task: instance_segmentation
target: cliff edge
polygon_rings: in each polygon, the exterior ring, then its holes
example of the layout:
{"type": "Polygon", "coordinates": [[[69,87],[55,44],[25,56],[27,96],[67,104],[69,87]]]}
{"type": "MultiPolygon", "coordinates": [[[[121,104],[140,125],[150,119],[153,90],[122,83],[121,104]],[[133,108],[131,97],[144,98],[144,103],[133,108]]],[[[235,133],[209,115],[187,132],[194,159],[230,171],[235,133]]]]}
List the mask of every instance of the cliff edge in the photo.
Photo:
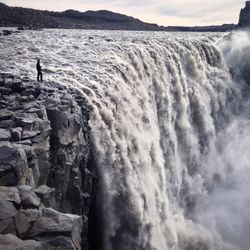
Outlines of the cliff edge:
{"type": "Polygon", "coordinates": [[[89,144],[88,109],[84,99],[78,91],[55,83],[33,82],[26,78],[22,78],[1,72],[0,77],[0,249],[13,249],[17,246],[22,250],[33,249],[62,249],[73,250],[88,249],[88,234],[89,216],[91,208],[94,176],[93,170],[87,163],[89,151],[89,144]]]}

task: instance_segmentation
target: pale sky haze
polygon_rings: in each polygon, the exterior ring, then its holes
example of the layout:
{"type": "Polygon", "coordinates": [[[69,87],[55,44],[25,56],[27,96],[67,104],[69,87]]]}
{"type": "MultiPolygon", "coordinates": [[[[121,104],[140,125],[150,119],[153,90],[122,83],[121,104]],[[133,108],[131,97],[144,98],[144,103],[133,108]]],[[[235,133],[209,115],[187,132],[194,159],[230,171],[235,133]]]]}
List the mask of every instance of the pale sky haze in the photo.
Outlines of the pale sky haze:
{"type": "Polygon", "coordinates": [[[73,9],[81,11],[92,10],[102,10],[104,9],[132,16],[140,19],[145,22],[156,23],[160,25],[180,25],[184,26],[201,25],[201,26],[228,23],[238,23],[240,9],[245,6],[245,0],[165,0],[39,0],[0,0],[2,2],[11,6],[26,7],[44,10],[62,11],[68,9],[73,9]]]}

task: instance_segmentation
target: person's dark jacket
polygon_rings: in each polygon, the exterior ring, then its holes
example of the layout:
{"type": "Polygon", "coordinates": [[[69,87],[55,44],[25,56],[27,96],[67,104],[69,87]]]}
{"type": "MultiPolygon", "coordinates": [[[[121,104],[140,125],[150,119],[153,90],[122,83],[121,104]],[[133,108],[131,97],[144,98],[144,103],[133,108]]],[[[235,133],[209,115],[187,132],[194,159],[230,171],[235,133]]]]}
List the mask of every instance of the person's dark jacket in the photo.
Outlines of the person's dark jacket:
{"type": "Polygon", "coordinates": [[[38,72],[41,72],[41,67],[39,62],[37,62],[36,67],[38,72]]]}

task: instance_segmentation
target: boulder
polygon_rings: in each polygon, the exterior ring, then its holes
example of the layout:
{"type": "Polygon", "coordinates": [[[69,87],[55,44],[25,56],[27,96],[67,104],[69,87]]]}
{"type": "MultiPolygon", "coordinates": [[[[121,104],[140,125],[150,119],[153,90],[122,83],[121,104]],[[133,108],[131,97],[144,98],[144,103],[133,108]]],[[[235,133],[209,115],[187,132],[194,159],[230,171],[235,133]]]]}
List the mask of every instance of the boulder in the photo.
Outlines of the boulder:
{"type": "Polygon", "coordinates": [[[16,215],[14,219],[15,221],[16,231],[19,237],[21,237],[25,236],[28,232],[28,231],[31,226],[31,224],[29,223],[27,218],[22,211],[19,211],[16,215]]]}
{"type": "Polygon", "coordinates": [[[0,128],[10,129],[11,128],[15,127],[15,122],[12,120],[0,120],[0,128]]]}
{"type": "Polygon", "coordinates": [[[44,250],[58,249],[73,250],[78,250],[75,246],[70,238],[63,236],[60,236],[56,237],[46,237],[45,239],[40,239],[38,238],[39,242],[41,240],[44,250]]]}
{"type": "Polygon", "coordinates": [[[29,237],[41,237],[45,234],[54,235],[60,235],[60,234],[64,236],[70,237],[77,249],[80,249],[81,241],[82,222],[82,218],[79,216],[71,214],[65,214],[58,212],[55,210],[51,208],[43,208],[42,210],[42,214],[36,222],[32,228],[29,233],[29,237]]]}
{"type": "Polygon", "coordinates": [[[3,30],[2,33],[4,36],[7,36],[13,33],[13,31],[9,30],[3,30]]]}
{"type": "Polygon", "coordinates": [[[24,130],[22,134],[22,140],[29,139],[34,137],[42,133],[39,131],[28,131],[24,130]]]}
{"type": "Polygon", "coordinates": [[[52,109],[47,109],[47,111],[48,117],[51,122],[52,131],[52,135],[59,143],[63,145],[67,145],[75,141],[78,135],[78,133],[81,127],[79,116],[75,115],[71,115],[67,112],[63,112],[60,110],[56,108],[50,108],[52,109]]]}
{"type": "Polygon", "coordinates": [[[24,209],[26,210],[22,210],[22,212],[26,217],[28,223],[33,225],[41,215],[41,211],[36,209],[24,209]]]}
{"type": "Polygon", "coordinates": [[[42,244],[36,241],[32,240],[26,240],[24,241],[16,237],[15,235],[11,234],[8,234],[4,235],[0,235],[0,249],[7,250],[43,250],[42,245],[42,244]]]}
{"type": "Polygon", "coordinates": [[[15,204],[20,205],[21,201],[18,190],[16,187],[10,187],[0,186],[0,199],[3,200],[14,202],[15,204]]]}
{"type": "Polygon", "coordinates": [[[41,199],[41,201],[45,206],[50,207],[55,207],[55,188],[51,188],[45,185],[41,185],[43,186],[40,186],[36,189],[35,190],[36,195],[41,199]]]}
{"type": "Polygon", "coordinates": [[[32,144],[31,140],[27,139],[28,140],[24,140],[16,142],[16,144],[30,146],[32,146],[32,144]]]}
{"type": "Polygon", "coordinates": [[[9,141],[11,137],[11,135],[9,131],[10,130],[0,128],[0,141],[9,141]]]}
{"type": "Polygon", "coordinates": [[[11,93],[11,89],[6,87],[0,87],[0,94],[5,95],[9,95],[11,93]]]}
{"type": "Polygon", "coordinates": [[[12,202],[11,202],[4,200],[1,199],[0,202],[0,220],[4,220],[5,219],[14,217],[17,213],[17,211],[12,202]]]}
{"type": "Polygon", "coordinates": [[[31,129],[32,131],[35,121],[35,120],[31,118],[20,117],[16,117],[14,120],[16,123],[16,125],[21,127],[25,129],[30,131],[31,129]]]}
{"type": "Polygon", "coordinates": [[[18,82],[13,82],[11,86],[10,85],[11,90],[15,93],[20,93],[24,91],[25,89],[21,81],[16,81],[18,82]]]}
{"type": "Polygon", "coordinates": [[[18,187],[21,199],[21,201],[22,207],[27,208],[39,208],[40,204],[41,206],[41,201],[39,197],[35,194],[33,188],[29,186],[25,186],[23,185],[18,187]]]}
{"type": "Polygon", "coordinates": [[[13,218],[6,218],[8,219],[0,220],[0,234],[5,234],[9,233],[16,234],[16,230],[14,220],[13,218]]]}
{"type": "Polygon", "coordinates": [[[10,133],[11,135],[13,140],[16,141],[20,141],[22,138],[22,133],[23,129],[20,127],[15,127],[17,128],[12,128],[10,129],[10,133]]]}
{"type": "MultiPolygon", "coordinates": [[[[0,166],[11,166],[14,170],[15,178],[17,179],[14,181],[22,183],[25,182],[26,174],[28,169],[26,153],[25,152],[22,148],[15,148],[11,146],[8,144],[0,144],[0,166]]],[[[0,182],[1,184],[1,180],[0,178],[0,182]]],[[[13,181],[12,178],[11,181],[13,181]]]]}
{"type": "Polygon", "coordinates": [[[0,186],[13,186],[17,185],[18,181],[17,177],[16,176],[14,167],[7,163],[0,163],[0,186]]]}
{"type": "Polygon", "coordinates": [[[5,109],[0,109],[0,121],[4,120],[8,120],[11,119],[11,118],[13,114],[13,112],[9,110],[5,109]]]}

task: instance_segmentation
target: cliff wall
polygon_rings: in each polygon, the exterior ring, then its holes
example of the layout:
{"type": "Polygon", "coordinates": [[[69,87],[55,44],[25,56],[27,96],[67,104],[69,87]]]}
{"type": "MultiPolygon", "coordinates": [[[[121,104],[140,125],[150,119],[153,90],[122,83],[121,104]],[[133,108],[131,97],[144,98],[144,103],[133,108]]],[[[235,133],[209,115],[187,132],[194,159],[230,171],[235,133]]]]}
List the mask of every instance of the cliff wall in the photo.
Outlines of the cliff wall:
{"type": "Polygon", "coordinates": [[[241,27],[250,27],[250,1],[246,1],[246,5],[245,8],[241,9],[239,21],[239,24],[237,24],[241,27]]]}
{"type": "Polygon", "coordinates": [[[22,78],[2,73],[0,77],[0,249],[14,249],[17,245],[22,249],[65,249],[69,250],[82,249],[88,249],[88,228],[93,186],[93,175],[92,170],[87,163],[89,153],[88,124],[88,110],[84,99],[78,91],[55,83],[33,82],[26,78],[22,78]]]}

